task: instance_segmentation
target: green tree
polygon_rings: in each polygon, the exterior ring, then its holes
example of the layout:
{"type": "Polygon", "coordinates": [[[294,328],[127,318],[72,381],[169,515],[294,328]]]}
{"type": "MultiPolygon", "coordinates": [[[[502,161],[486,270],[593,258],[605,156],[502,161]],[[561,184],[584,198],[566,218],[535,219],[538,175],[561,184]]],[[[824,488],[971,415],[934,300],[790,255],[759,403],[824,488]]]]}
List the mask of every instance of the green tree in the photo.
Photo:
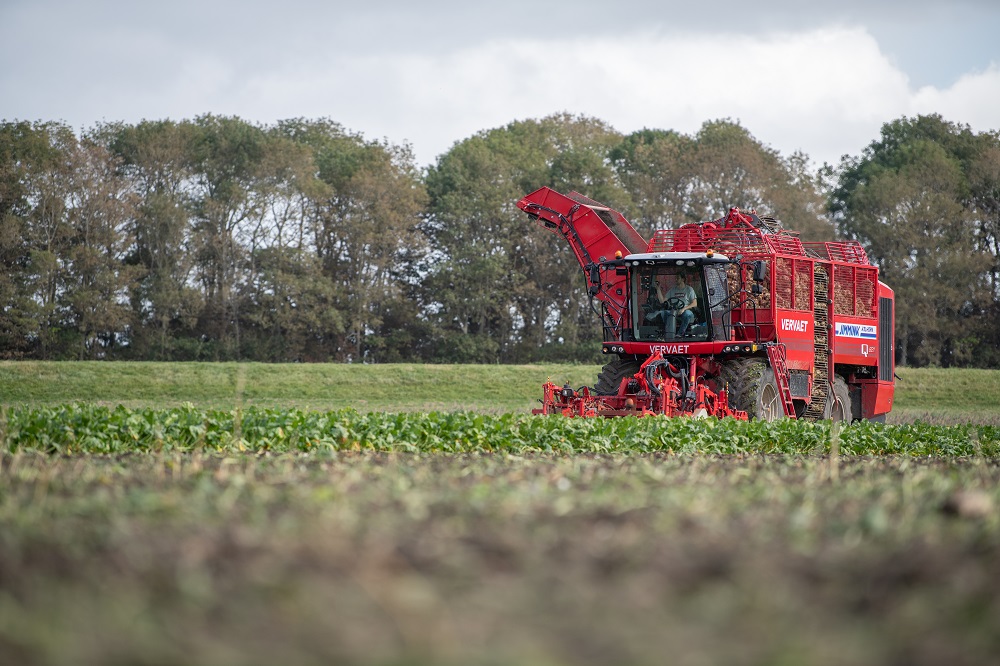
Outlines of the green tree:
{"type": "Polygon", "coordinates": [[[54,134],[61,135],[65,142],[66,136],[61,126],[45,123],[11,122],[0,125],[0,358],[19,358],[36,354],[43,335],[39,320],[40,305],[34,297],[39,278],[32,263],[33,253],[31,219],[38,214],[36,208],[43,204],[41,175],[59,163],[60,152],[52,140],[54,134]]]}
{"type": "Polygon", "coordinates": [[[628,204],[627,195],[618,187],[607,156],[621,137],[599,120],[565,115],[512,123],[504,127],[480,133],[453,146],[427,174],[430,209],[423,228],[431,244],[434,263],[428,267],[423,283],[423,306],[435,330],[434,360],[481,362],[520,361],[538,357],[540,347],[568,350],[567,356],[576,359],[582,347],[588,350],[585,357],[593,358],[598,346],[586,344],[599,338],[599,319],[589,311],[582,273],[564,240],[531,224],[515,204],[524,195],[546,184],[561,191],[578,190],[617,208],[628,204]]]}
{"type": "Polygon", "coordinates": [[[237,229],[259,213],[256,188],[265,151],[266,135],[262,127],[248,123],[238,118],[206,115],[195,119],[196,135],[193,146],[192,239],[195,276],[204,294],[205,304],[199,318],[198,329],[201,334],[216,343],[215,358],[237,358],[239,354],[239,290],[247,257],[237,238],[237,229]]]}
{"type": "Polygon", "coordinates": [[[410,148],[377,141],[367,141],[327,119],[309,120],[298,119],[279,122],[276,132],[310,149],[318,183],[309,192],[303,208],[303,221],[315,254],[332,310],[325,320],[329,358],[348,361],[379,361],[387,355],[395,357],[400,350],[390,351],[392,340],[401,338],[395,329],[387,329],[391,320],[394,326],[400,326],[399,313],[414,311],[407,301],[412,283],[414,262],[423,254],[423,241],[416,228],[427,201],[425,191],[410,148]]]}
{"type": "Polygon", "coordinates": [[[196,337],[196,323],[204,305],[202,294],[192,283],[194,260],[190,247],[191,211],[193,200],[193,151],[196,128],[191,122],[143,121],[136,125],[108,124],[99,127],[94,132],[120,160],[119,172],[129,183],[137,202],[131,231],[134,241],[127,263],[142,270],[131,294],[132,307],[136,328],[130,340],[130,353],[138,359],[183,360],[194,358],[180,350],[194,345],[187,343],[196,337]]]}
{"type": "Polygon", "coordinates": [[[675,228],[685,223],[707,221],[724,216],[731,207],[755,209],[762,214],[778,217],[788,229],[799,231],[804,240],[830,240],[833,230],[827,218],[819,180],[810,170],[807,157],[799,152],[785,159],[776,151],[762,144],[738,123],[724,120],[704,123],[696,136],[685,136],[673,131],[644,129],[627,136],[611,154],[615,168],[635,207],[635,226],[648,237],[654,229],[675,228]]]}
{"type": "Polygon", "coordinates": [[[977,229],[974,235],[975,249],[990,259],[991,264],[986,273],[986,288],[988,293],[989,303],[981,319],[977,334],[979,342],[977,353],[977,364],[1000,368],[1000,131],[977,134],[975,154],[968,167],[970,194],[969,206],[977,229]]]}
{"type": "Polygon", "coordinates": [[[861,157],[844,159],[840,167],[837,187],[831,195],[830,208],[843,232],[865,244],[871,256],[880,267],[882,279],[895,290],[897,352],[900,363],[920,365],[967,365],[976,361],[978,343],[974,338],[989,300],[989,274],[996,257],[974,250],[981,246],[980,228],[971,206],[969,169],[978,155],[976,136],[966,127],[957,126],[935,115],[893,121],[882,126],[881,137],[868,146],[861,157]]]}
{"type": "Polygon", "coordinates": [[[116,159],[102,146],[86,138],[77,144],[70,158],[70,168],[66,183],[68,187],[67,221],[73,231],[71,244],[63,259],[66,269],[65,279],[59,298],[65,305],[69,323],[78,337],[78,358],[102,358],[114,353],[119,346],[127,343],[127,337],[135,322],[129,304],[129,295],[142,271],[141,267],[127,265],[124,260],[134,245],[133,225],[136,200],[126,180],[118,173],[116,159]]]}
{"type": "Polygon", "coordinates": [[[247,357],[260,361],[287,362],[296,361],[305,362],[326,361],[331,358],[331,332],[343,330],[343,317],[337,306],[332,282],[323,278],[317,257],[314,253],[282,245],[259,248],[252,254],[255,267],[253,280],[247,285],[242,317],[245,328],[243,350],[247,357]]]}
{"type": "Polygon", "coordinates": [[[30,322],[24,332],[40,358],[56,358],[76,352],[71,340],[71,318],[61,297],[68,279],[68,256],[75,235],[68,212],[72,167],[78,141],[70,128],[57,123],[40,123],[32,126],[22,125],[19,138],[21,142],[17,167],[22,203],[18,224],[27,254],[20,286],[23,296],[19,301],[23,308],[23,321],[30,322]]]}
{"type": "Polygon", "coordinates": [[[92,138],[79,139],[67,126],[54,123],[7,123],[0,132],[0,186],[4,193],[0,223],[0,258],[7,268],[0,282],[0,294],[3,298],[2,324],[6,355],[31,355],[43,358],[96,358],[111,354],[119,344],[125,343],[132,324],[127,296],[137,273],[122,262],[132,243],[127,224],[133,215],[134,200],[125,181],[118,177],[116,158],[92,138]]]}
{"type": "Polygon", "coordinates": [[[204,303],[197,325],[199,335],[213,341],[213,358],[241,358],[243,314],[242,303],[247,297],[247,289],[256,279],[254,262],[257,250],[272,245],[276,239],[275,217],[287,209],[285,202],[298,193],[299,183],[309,179],[311,165],[306,150],[266,127],[248,123],[238,118],[207,115],[194,119],[195,134],[192,145],[192,172],[190,197],[193,274],[203,293],[204,303]]]}

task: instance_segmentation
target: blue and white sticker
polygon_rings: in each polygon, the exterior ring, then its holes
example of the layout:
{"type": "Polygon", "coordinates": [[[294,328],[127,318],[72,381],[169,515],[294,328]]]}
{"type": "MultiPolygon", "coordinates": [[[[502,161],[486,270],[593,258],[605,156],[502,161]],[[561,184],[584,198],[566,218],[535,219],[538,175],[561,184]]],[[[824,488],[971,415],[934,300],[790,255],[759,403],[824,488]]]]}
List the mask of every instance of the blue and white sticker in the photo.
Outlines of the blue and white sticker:
{"type": "Polygon", "coordinates": [[[835,331],[836,336],[841,337],[856,338],[870,340],[877,340],[877,326],[873,325],[866,325],[846,323],[841,322],[836,324],[835,331]]]}

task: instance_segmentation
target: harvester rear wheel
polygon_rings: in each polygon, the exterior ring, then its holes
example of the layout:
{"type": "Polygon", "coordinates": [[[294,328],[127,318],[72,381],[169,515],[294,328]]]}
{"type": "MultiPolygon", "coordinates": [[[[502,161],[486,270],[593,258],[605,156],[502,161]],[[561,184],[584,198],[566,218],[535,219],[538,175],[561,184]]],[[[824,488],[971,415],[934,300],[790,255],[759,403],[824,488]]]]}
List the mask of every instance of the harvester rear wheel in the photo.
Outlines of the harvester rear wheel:
{"type": "Polygon", "coordinates": [[[853,417],[852,408],[852,403],[848,387],[844,379],[840,376],[836,376],[833,386],[830,405],[830,418],[834,421],[840,421],[851,422],[853,417]]]}
{"type": "Polygon", "coordinates": [[[639,372],[641,365],[639,361],[632,359],[628,359],[616,358],[605,365],[599,375],[594,388],[597,395],[617,395],[622,379],[630,377],[639,372]]]}
{"type": "Polygon", "coordinates": [[[721,379],[728,388],[728,400],[730,407],[747,412],[750,419],[773,421],[786,417],[773,369],[765,361],[754,358],[736,358],[728,361],[722,366],[721,379]]]}

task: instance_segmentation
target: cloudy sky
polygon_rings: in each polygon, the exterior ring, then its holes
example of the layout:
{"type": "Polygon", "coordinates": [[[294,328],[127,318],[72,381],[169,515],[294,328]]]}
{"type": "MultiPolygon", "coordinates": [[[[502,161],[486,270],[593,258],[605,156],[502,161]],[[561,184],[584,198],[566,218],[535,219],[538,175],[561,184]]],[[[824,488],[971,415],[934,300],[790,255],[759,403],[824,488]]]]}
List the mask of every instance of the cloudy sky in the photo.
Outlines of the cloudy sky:
{"type": "Polygon", "coordinates": [[[705,120],[728,118],[741,122],[759,140],[786,154],[801,149],[818,164],[858,153],[877,136],[884,121],[933,112],[979,131],[1000,129],[1000,0],[842,0],[815,4],[801,0],[682,2],[670,0],[512,0],[477,3],[470,0],[326,0],[174,0],[170,3],[115,0],[0,0],[0,120],[60,120],[82,130],[100,121],[191,118],[204,113],[232,115],[264,124],[291,117],[327,117],[368,138],[411,144],[420,164],[430,164],[458,140],[518,120],[565,112],[601,118],[623,134],[646,127],[694,133],[705,120]]]}

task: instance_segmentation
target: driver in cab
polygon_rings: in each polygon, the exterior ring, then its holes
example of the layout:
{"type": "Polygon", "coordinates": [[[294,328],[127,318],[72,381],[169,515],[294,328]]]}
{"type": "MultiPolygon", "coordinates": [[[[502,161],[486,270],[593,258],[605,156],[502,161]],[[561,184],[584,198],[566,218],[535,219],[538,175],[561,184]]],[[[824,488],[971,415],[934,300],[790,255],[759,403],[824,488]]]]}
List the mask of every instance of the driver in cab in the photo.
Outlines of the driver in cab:
{"type": "Polygon", "coordinates": [[[656,277],[655,287],[656,295],[660,303],[660,309],[649,314],[648,319],[653,320],[662,319],[667,337],[674,337],[674,330],[676,326],[676,337],[683,337],[694,319],[693,308],[697,307],[697,299],[694,289],[687,284],[686,277],[683,273],[678,273],[674,287],[666,288],[666,276],[661,274],[656,277]]]}

